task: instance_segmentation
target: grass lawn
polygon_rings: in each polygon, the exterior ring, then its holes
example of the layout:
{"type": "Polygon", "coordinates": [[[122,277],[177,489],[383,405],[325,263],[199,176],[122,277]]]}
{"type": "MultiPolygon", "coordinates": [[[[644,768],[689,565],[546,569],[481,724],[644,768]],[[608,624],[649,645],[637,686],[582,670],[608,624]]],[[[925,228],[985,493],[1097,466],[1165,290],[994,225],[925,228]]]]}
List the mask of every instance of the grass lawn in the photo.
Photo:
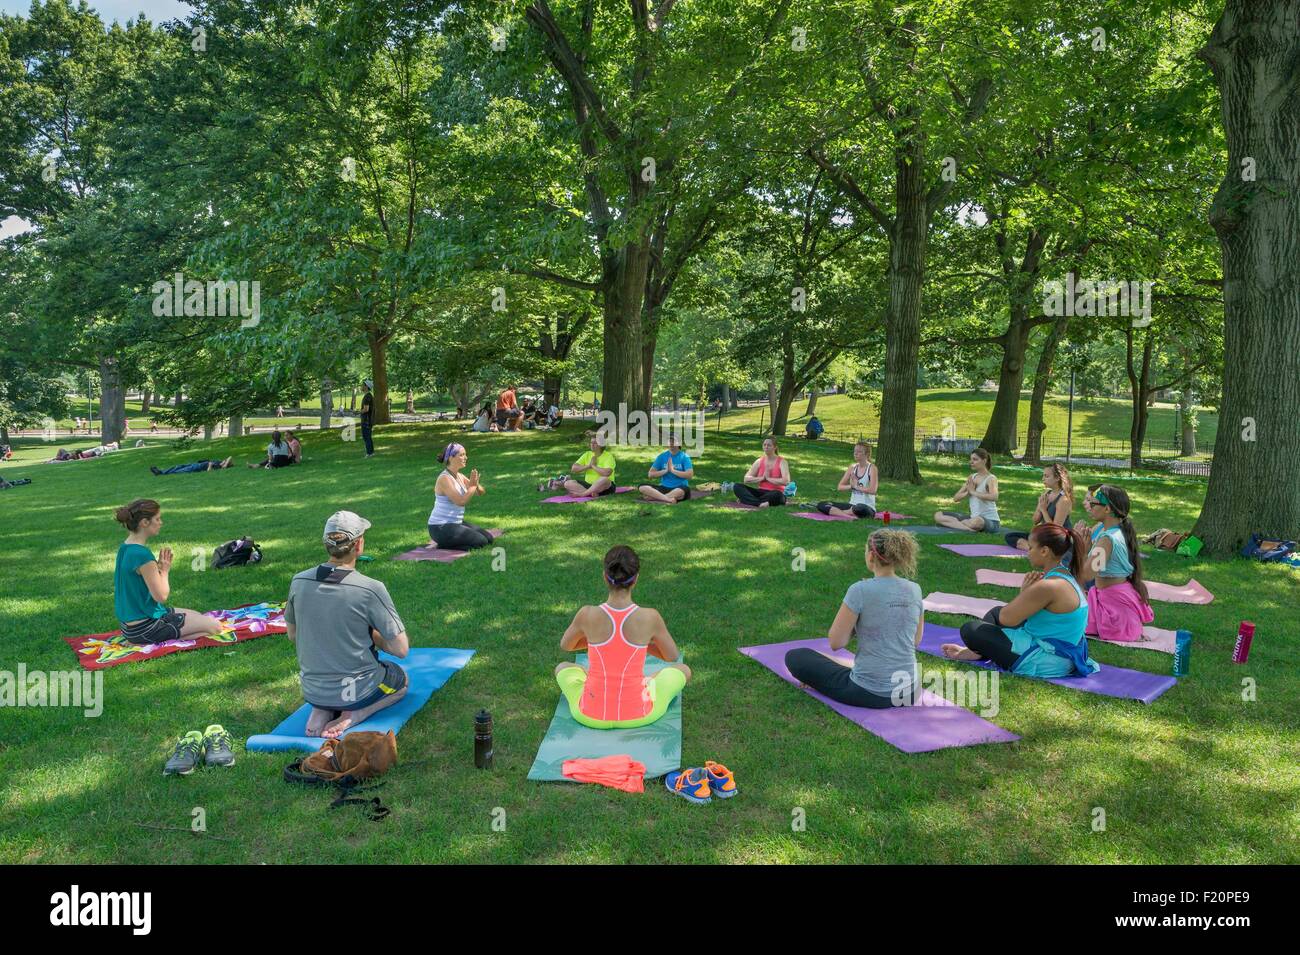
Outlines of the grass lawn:
{"type": "MultiPolygon", "coordinates": [[[[992,413],[996,393],[946,389],[923,389],[918,391],[916,425],[919,433],[943,434],[945,418],[954,418],[957,436],[982,438],[992,413]]],[[[1073,416],[1074,454],[1086,456],[1095,441],[1101,449],[1128,440],[1132,413],[1128,400],[1096,398],[1085,401],[1076,398],[1073,416]]],[[[826,395],[819,397],[815,412],[829,433],[864,434],[874,440],[879,430],[878,412],[870,402],[845,395],[826,395]]],[[[1177,405],[1157,402],[1151,409],[1147,434],[1158,447],[1149,455],[1157,458],[1173,439],[1177,405]]],[[[1065,440],[1069,410],[1066,396],[1049,396],[1044,404],[1045,439],[1053,445],[1065,440]]],[[[727,430],[757,430],[761,419],[771,424],[764,405],[729,412],[723,419],[727,430]]],[[[1198,408],[1198,449],[1209,452],[1213,447],[1217,425],[1216,413],[1198,408]]],[[[807,399],[799,399],[791,408],[790,431],[802,431],[806,420],[807,399]]],[[[1029,418],[1030,394],[1027,390],[1021,396],[1018,421],[1022,441],[1029,418]]],[[[1166,450],[1162,456],[1172,456],[1173,450],[1166,450]]],[[[716,425],[716,414],[709,419],[716,425]]]]}
{"type": "MultiPolygon", "coordinates": [[[[746,512],[710,508],[707,501],[672,507],[641,506],[627,494],[589,505],[539,507],[536,481],[565,468],[581,450],[578,432],[464,435],[448,424],[377,428],[378,456],[364,461],[359,444],[307,436],[302,468],[153,477],[146,466],[233,453],[242,461],[260,456],[264,437],[222,441],[184,453],[128,451],[90,462],[5,468],[6,477],[32,476],[34,484],[0,492],[8,518],[0,552],[2,669],[67,670],[77,665],[62,637],[113,629],[112,571],[121,533],[111,509],[137,496],[155,496],[165,507],[162,543],[174,548],[173,601],[204,610],[284,597],[291,575],[324,559],[319,534],[329,512],[348,506],[372,521],[365,572],[386,582],[416,646],[471,647],[478,653],[402,730],[398,765],[380,794],[394,813],[380,825],[280,779],[290,754],[245,754],[242,739],[268,730],[300,703],[294,649],[279,636],[104,670],[105,711],[94,720],[73,709],[0,709],[0,863],[268,862],[1287,862],[1300,857],[1300,691],[1295,623],[1300,577],[1284,568],[1157,555],[1147,563],[1149,578],[1183,584],[1192,575],[1217,595],[1208,607],[1155,603],[1157,626],[1193,630],[1192,675],[1148,707],[1013,677],[1002,680],[997,723],[1022,736],[1022,741],[907,756],[841,718],[736,651],[742,645],[824,635],[847,586],[863,574],[865,524],[804,522],[781,510],[746,512]],[[657,782],[637,796],[576,784],[535,784],[524,779],[559,698],[552,675],[559,637],[579,604],[603,600],[599,558],[616,541],[634,545],[643,557],[638,602],[660,609],[696,675],[685,691],[683,757],[692,766],[714,758],[736,770],[741,797],[701,807],[673,798],[657,782]],[[506,572],[494,573],[487,552],[450,564],[392,562],[388,557],[423,542],[439,451],[453,433],[463,439],[490,492],[471,506],[471,521],[505,528],[506,572]],[[160,769],[179,733],[220,721],[240,740],[236,767],[165,779],[160,769]],[[265,547],[264,564],[216,572],[190,570],[190,556],[243,533],[265,547]],[[472,716],[482,706],[496,719],[496,769],[477,772],[472,762],[472,716]],[[1237,625],[1245,617],[1259,627],[1248,666],[1229,663],[1237,625]],[[206,811],[207,835],[189,833],[194,808],[206,811]],[[795,546],[807,552],[807,570],[791,570],[795,546]],[[1255,680],[1258,700],[1243,702],[1242,680],[1255,680]],[[1093,832],[1094,807],[1105,808],[1106,830],[1093,832]],[[806,812],[806,831],[791,831],[796,807],[806,812]],[[491,828],[496,807],[506,810],[506,831],[491,828]]],[[[1132,484],[1138,530],[1190,527],[1205,489],[1196,479],[1161,478],[1132,484]]],[[[1019,561],[969,561],[936,548],[953,538],[922,537],[921,588],[1009,599],[1011,590],[974,585],[978,566],[1019,567],[1019,561]]],[[[923,486],[882,486],[881,505],[927,518],[956,489],[965,471],[948,461],[926,459],[923,486]]],[[[786,446],[803,497],[828,496],[849,455],[842,445],[786,446]]],[[[711,441],[696,463],[699,479],[735,479],[755,455],[754,441],[711,441]]],[[[1006,471],[1001,508],[1009,527],[1024,525],[1039,487],[1028,471],[1006,471]]],[[[1099,662],[1168,673],[1170,656],[1092,643],[1099,662]]],[[[639,479],[649,455],[623,448],[620,482],[639,479]]]]}

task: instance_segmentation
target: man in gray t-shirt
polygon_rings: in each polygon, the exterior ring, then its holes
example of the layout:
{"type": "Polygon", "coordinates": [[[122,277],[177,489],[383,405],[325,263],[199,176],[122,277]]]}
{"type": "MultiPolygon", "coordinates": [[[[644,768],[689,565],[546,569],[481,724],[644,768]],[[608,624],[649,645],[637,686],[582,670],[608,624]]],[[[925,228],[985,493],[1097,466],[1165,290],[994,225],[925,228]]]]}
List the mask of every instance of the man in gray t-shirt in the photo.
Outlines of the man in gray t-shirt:
{"type": "Polygon", "coordinates": [[[305,735],[333,738],[405,696],[407,681],[405,671],[395,663],[378,659],[378,649],[400,658],[407,656],[410,647],[404,626],[383,583],[356,572],[355,563],[364,551],[364,533],[371,524],[352,512],[339,511],[326,522],[324,540],[330,560],[293,577],[285,610],[288,637],[296,644],[303,698],[313,707],[305,735]]]}

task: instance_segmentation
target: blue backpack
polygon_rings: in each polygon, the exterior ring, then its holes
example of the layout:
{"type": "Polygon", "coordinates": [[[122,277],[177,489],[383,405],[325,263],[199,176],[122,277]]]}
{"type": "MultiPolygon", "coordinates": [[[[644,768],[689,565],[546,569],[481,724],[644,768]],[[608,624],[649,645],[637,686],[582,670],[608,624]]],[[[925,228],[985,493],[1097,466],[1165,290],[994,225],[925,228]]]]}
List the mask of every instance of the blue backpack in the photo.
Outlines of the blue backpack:
{"type": "Polygon", "coordinates": [[[1290,558],[1296,554],[1297,542],[1290,541],[1269,540],[1257,534],[1252,534],[1249,541],[1241,551],[1242,556],[1266,562],[1291,562],[1290,558]]]}

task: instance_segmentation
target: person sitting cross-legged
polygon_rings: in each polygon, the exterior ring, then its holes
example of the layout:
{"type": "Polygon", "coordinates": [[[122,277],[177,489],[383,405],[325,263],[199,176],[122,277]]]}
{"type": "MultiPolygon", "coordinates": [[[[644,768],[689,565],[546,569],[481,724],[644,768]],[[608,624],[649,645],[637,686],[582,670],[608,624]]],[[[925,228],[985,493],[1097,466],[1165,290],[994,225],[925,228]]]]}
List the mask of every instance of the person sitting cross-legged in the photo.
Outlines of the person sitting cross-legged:
{"type": "Polygon", "coordinates": [[[398,664],[378,659],[379,649],[401,659],[409,653],[408,635],[384,584],[356,571],[356,562],[364,553],[364,533],[372,524],[351,511],[338,511],[326,522],[323,535],[328,561],[294,576],[284,610],[288,637],[296,646],[303,699],[313,707],[306,728],[306,736],[334,738],[404,697],[408,683],[406,672],[398,664]]]}
{"type": "Polygon", "coordinates": [[[593,497],[614,494],[617,488],[614,483],[616,460],[613,454],[606,449],[606,437],[597,431],[591,437],[589,448],[571,467],[572,476],[565,480],[564,488],[571,497],[593,497]]]}
{"type": "Polygon", "coordinates": [[[656,457],[648,472],[648,477],[659,480],[657,485],[646,484],[639,487],[640,495],[648,500],[671,504],[690,499],[689,481],[694,477],[694,471],[690,457],[681,450],[680,440],[675,434],[669,436],[667,449],[656,457]]]}
{"type": "Polygon", "coordinates": [[[588,665],[569,662],[559,664],[554,672],[575,722],[598,730],[647,726],[661,718],[692,676],[689,668],[679,661],[680,654],[659,612],[649,608],[638,608],[631,598],[640,570],[639,557],[632,548],[618,544],[605,554],[603,566],[608,598],[600,605],[580,608],[559,643],[562,651],[588,650],[588,665]],[[648,653],[669,662],[651,677],[643,672],[648,653]]]}

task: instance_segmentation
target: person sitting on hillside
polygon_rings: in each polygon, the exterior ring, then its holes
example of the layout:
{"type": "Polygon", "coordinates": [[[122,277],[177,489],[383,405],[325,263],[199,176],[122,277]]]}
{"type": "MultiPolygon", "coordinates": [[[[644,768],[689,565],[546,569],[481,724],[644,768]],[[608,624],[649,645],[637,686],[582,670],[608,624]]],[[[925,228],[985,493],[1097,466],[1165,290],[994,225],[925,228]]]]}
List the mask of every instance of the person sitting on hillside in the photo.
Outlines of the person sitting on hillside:
{"type": "Polygon", "coordinates": [[[509,385],[500,392],[496,408],[496,421],[499,431],[517,431],[522,428],[523,420],[523,414],[517,406],[515,386],[509,385]]]}
{"type": "Polygon", "coordinates": [[[566,661],[555,668],[555,676],[575,721],[596,730],[646,726],[660,719],[691,678],[691,669],[679,661],[681,655],[658,611],[639,607],[631,599],[640,571],[639,557],[631,547],[616,544],[603,558],[604,581],[609,593],[600,606],[583,606],[578,610],[559,643],[564,652],[588,651],[587,666],[566,661]],[[655,674],[647,677],[644,665],[648,654],[669,662],[655,674]]]}
{"type": "Polygon", "coordinates": [[[249,464],[249,468],[277,468],[290,466],[295,463],[290,445],[282,436],[280,430],[275,430],[272,434],[271,442],[267,445],[265,461],[249,464]]]}
{"type": "Polygon", "coordinates": [[[294,464],[300,464],[302,460],[302,445],[295,432],[291,430],[287,432],[286,440],[294,464]]]}
{"type": "Polygon", "coordinates": [[[593,497],[614,494],[616,490],[615,480],[616,460],[613,454],[605,448],[607,438],[599,432],[594,432],[591,438],[588,449],[571,467],[571,476],[564,481],[564,488],[571,497],[593,497]]]}
{"type": "Polygon", "coordinates": [[[679,437],[674,434],[669,436],[667,448],[655,458],[648,472],[648,477],[658,480],[656,485],[647,484],[639,486],[639,491],[643,498],[662,503],[671,504],[690,499],[690,490],[689,483],[694,475],[693,465],[689,456],[682,451],[679,437]]]}
{"type": "Polygon", "coordinates": [[[966,517],[959,512],[946,510],[934,513],[934,521],[936,525],[962,531],[997,533],[1000,527],[999,513],[996,502],[999,496],[997,477],[991,472],[991,455],[984,448],[978,448],[970,454],[970,464],[973,472],[952,499],[954,503],[969,497],[970,516],[966,517]]]}
{"type": "Polygon", "coordinates": [[[164,469],[160,469],[155,466],[150,466],[150,471],[156,476],[187,473],[195,473],[230,468],[234,460],[231,456],[223,460],[207,459],[200,460],[186,464],[177,465],[164,469]]]}
{"type": "Polygon", "coordinates": [[[356,562],[364,553],[364,534],[372,524],[351,511],[338,511],[325,523],[323,539],[329,561],[295,575],[291,582],[284,612],[288,639],[295,644],[303,699],[313,707],[304,733],[310,737],[336,738],[349,728],[360,724],[375,712],[399,702],[407,691],[408,677],[401,665],[378,659],[379,649],[401,659],[409,653],[409,639],[385,585],[356,571],[356,562]]]}
{"type": "Polygon", "coordinates": [[[806,426],[805,435],[808,440],[818,440],[824,432],[824,426],[814,414],[809,420],[806,426]]]}

